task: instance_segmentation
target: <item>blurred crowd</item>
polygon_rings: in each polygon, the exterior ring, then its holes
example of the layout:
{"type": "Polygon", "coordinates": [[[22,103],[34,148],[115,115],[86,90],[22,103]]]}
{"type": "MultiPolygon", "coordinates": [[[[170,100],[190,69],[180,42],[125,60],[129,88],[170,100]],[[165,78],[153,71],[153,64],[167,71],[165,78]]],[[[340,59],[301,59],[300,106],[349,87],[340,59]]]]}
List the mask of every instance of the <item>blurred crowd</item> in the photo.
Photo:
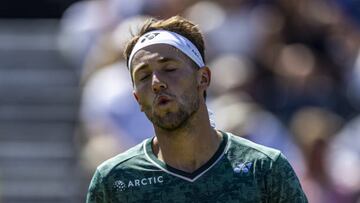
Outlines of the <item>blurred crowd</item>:
{"type": "Polygon", "coordinates": [[[231,132],[259,143],[279,149],[287,156],[297,173],[310,202],[316,203],[351,202],[360,203],[360,1],[324,0],[201,0],[93,0],[79,2],[71,6],[63,16],[60,41],[64,56],[78,68],[78,72],[82,79],[82,99],[80,116],[82,141],[81,163],[89,179],[98,164],[110,157],[131,147],[154,134],[151,124],[141,112],[132,94],[132,84],[122,54],[125,43],[140,27],[142,22],[149,17],[166,18],[175,15],[180,15],[198,24],[205,38],[206,50],[206,63],[212,71],[212,81],[207,100],[209,107],[214,111],[217,128],[231,132]]]}

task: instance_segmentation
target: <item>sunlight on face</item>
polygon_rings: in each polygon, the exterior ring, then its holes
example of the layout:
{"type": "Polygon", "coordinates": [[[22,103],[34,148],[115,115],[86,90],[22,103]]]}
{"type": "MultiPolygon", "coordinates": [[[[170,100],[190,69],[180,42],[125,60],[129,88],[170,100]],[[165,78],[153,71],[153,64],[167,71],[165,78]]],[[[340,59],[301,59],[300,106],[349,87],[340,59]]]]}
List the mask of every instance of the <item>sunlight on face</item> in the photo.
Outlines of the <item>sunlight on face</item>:
{"type": "Polygon", "coordinates": [[[168,45],[153,45],[153,46],[145,48],[136,54],[133,61],[134,92],[138,98],[138,101],[142,109],[150,121],[156,126],[164,130],[172,131],[184,126],[192,115],[199,109],[200,100],[198,84],[196,78],[197,68],[194,68],[190,59],[175,48],[168,45]],[[165,104],[159,104],[159,96],[166,98],[165,104]]]}

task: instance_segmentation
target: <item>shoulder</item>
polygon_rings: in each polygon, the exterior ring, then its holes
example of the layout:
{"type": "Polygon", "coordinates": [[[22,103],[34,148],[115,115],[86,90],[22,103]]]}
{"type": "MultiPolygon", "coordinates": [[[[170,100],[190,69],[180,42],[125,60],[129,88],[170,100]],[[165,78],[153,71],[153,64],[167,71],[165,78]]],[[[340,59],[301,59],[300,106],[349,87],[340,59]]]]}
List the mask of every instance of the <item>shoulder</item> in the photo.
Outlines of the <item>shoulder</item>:
{"type": "Polygon", "coordinates": [[[144,140],[143,142],[131,148],[126,151],[111,158],[105,161],[97,167],[97,172],[101,174],[101,176],[105,177],[106,176],[113,170],[116,168],[121,168],[131,164],[137,161],[135,160],[138,159],[144,156],[144,152],[143,147],[144,143],[148,140],[144,140]]]}
{"type": "Polygon", "coordinates": [[[263,159],[267,159],[270,161],[275,161],[281,156],[281,152],[279,150],[269,147],[255,143],[249,140],[239,136],[237,136],[231,133],[226,132],[229,138],[229,150],[234,153],[239,153],[243,155],[241,156],[245,156],[251,158],[263,159]]]}
{"type": "Polygon", "coordinates": [[[279,150],[269,147],[258,144],[246,139],[227,132],[228,140],[228,145],[226,150],[225,155],[228,161],[236,168],[239,164],[241,165],[246,164],[252,168],[256,168],[257,174],[261,174],[270,172],[277,168],[277,165],[281,164],[288,161],[286,159],[283,155],[279,150]]]}
{"type": "MultiPolygon", "coordinates": [[[[293,170],[287,159],[279,150],[269,147],[264,146],[253,142],[244,138],[234,135],[230,133],[226,133],[228,137],[228,145],[225,154],[226,158],[231,164],[235,168],[241,166],[246,165],[248,169],[253,168],[257,175],[262,176],[269,173],[274,174],[279,171],[283,170],[283,172],[293,172],[293,170]]],[[[282,175],[281,173],[277,175],[282,175]]]]}
{"type": "Polygon", "coordinates": [[[303,192],[299,181],[294,171],[286,158],[279,150],[261,145],[230,133],[226,133],[229,138],[229,144],[227,152],[227,159],[233,164],[234,170],[239,173],[253,175],[262,184],[267,186],[263,190],[271,200],[271,202],[307,202],[306,198],[303,192]]]}

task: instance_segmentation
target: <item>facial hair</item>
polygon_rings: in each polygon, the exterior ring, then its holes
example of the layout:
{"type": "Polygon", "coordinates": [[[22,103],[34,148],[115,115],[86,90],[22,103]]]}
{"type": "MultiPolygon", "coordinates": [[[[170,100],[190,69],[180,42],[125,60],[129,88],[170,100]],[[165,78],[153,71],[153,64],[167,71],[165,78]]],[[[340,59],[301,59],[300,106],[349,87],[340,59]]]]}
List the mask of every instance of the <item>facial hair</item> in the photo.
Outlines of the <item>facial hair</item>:
{"type": "Polygon", "coordinates": [[[167,112],[163,115],[161,115],[154,110],[155,105],[153,105],[153,108],[146,107],[145,113],[148,118],[153,124],[162,129],[168,131],[174,131],[185,126],[188,121],[199,109],[200,99],[197,92],[193,89],[189,88],[180,98],[179,100],[174,100],[178,105],[178,110],[174,112],[170,111],[167,112]]]}

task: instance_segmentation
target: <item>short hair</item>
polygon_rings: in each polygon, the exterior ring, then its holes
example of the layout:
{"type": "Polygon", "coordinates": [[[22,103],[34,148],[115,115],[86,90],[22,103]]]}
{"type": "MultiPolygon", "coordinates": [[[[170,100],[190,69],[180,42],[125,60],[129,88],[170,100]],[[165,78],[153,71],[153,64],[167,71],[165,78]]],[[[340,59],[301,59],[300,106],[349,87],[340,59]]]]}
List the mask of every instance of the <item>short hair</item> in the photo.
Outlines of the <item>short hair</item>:
{"type": "Polygon", "coordinates": [[[204,54],[205,50],[203,37],[200,31],[197,26],[190,21],[182,17],[178,16],[174,16],[164,20],[159,20],[152,18],[146,21],[137,34],[133,36],[133,37],[127,44],[124,51],[124,55],[127,65],[131,53],[135,45],[141,36],[148,32],[155,30],[165,30],[177,33],[185,37],[193,43],[199,51],[205,63],[205,58],[204,54]]]}
{"type": "MultiPolygon", "coordinates": [[[[185,37],[193,43],[196,47],[200,53],[205,64],[205,50],[204,39],[202,34],[196,25],[190,21],[180,16],[174,16],[164,20],[160,20],[152,18],[146,21],[137,34],[133,36],[133,37],[127,44],[124,50],[124,57],[127,65],[131,53],[135,45],[141,36],[148,32],[155,30],[165,30],[177,33],[185,37]]],[[[204,91],[204,98],[206,99],[207,95],[206,91],[204,91]]]]}

